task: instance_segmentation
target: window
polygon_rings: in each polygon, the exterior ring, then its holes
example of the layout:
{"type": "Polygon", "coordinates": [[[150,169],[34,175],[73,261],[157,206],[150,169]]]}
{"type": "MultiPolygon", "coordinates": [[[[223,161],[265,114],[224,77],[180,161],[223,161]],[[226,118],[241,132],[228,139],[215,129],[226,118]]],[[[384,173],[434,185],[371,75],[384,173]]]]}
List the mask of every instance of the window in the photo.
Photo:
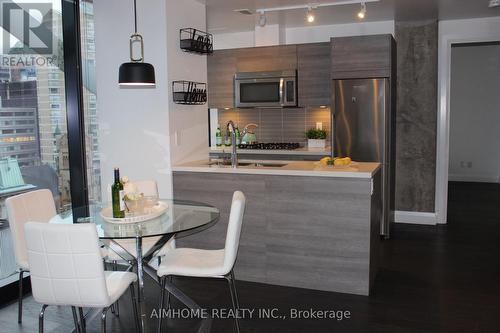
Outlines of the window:
{"type": "Polygon", "coordinates": [[[59,78],[59,73],[54,72],[50,72],[48,75],[48,79],[51,80],[58,80],[59,78]]]}
{"type": "Polygon", "coordinates": [[[89,201],[100,201],[101,197],[101,188],[98,133],[98,110],[96,110],[97,103],[95,75],[88,75],[95,70],[95,42],[93,0],[85,0],[80,2],[80,20],[82,59],[82,66],[87,67],[83,70],[83,74],[88,76],[82,78],[85,85],[83,90],[84,112],[84,116],[86,132],[86,149],[87,177],[89,193],[89,201]]]}
{"type": "MultiPolygon", "coordinates": [[[[53,28],[51,32],[53,45],[52,54],[23,54],[20,48],[17,53],[3,50],[0,56],[13,60],[13,62],[0,62],[0,94],[1,98],[0,109],[0,164],[9,166],[0,168],[0,178],[9,179],[9,183],[0,182],[0,189],[3,200],[10,195],[34,188],[49,188],[55,195],[55,203],[58,210],[64,209],[72,200],[70,192],[70,175],[68,167],[58,162],[68,158],[67,120],[65,107],[66,103],[64,89],[65,85],[63,40],[62,31],[62,0],[42,0],[52,5],[52,21],[46,25],[53,28]],[[49,56],[56,60],[50,63],[46,61],[49,56]]],[[[16,269],[12,249],[2,248],[0,252],[0,287],[17,280],[16,269]]],[[[9,30],[3,29],[3,38],[11,38],[9,30]]],[[[28,7],[37,1],[22,1],[28,7]]],[[[14,47],[23,46],[21,40],[14,47]]],[[[1,238],[7,237],[1,229],[1,238]]],[[[6,211],[1,211],[2,216],[6,215],[6,211]]],[[[0,205],[0,210],[4,209],[4,205],[0,205]]],[[[46,14],[42,12],[44,19],[46,14]]]]}

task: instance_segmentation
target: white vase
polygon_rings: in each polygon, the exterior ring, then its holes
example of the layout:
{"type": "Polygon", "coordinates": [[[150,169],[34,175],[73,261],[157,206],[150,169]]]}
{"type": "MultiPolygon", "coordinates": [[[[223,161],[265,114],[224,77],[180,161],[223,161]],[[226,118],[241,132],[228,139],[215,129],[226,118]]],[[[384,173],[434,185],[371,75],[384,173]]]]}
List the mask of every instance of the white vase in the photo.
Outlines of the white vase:
{"type": "Polygon", "coordinates": [[[324,139],[308,139],[308,148],[325,148],[326,146],[326,140],[324,139]]]}

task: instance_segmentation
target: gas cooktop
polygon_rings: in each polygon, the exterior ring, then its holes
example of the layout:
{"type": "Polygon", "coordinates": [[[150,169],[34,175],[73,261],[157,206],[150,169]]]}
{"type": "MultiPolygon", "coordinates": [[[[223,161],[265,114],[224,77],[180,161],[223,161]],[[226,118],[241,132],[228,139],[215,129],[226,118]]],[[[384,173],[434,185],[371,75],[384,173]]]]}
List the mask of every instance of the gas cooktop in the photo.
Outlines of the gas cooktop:
{"type": "Polygon", "coordinates": [[[300,147],[299,143],[257,143],[253,144],[240,144],[238,147],[241,149],[245,149],[264,150],[292,150],[296,149],[300,147]]]}

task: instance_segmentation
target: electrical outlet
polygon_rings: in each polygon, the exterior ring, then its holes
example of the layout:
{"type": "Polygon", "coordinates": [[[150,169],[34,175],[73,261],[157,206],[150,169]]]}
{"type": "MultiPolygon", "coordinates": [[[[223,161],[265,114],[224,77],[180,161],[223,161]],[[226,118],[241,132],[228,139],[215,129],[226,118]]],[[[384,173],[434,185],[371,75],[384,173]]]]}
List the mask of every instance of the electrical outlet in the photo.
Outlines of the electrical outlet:
{"type": "Polygon", "coordinates": [[[467,168],[472,168],[472,161],[468,161],[467,164],[467,168]]]}

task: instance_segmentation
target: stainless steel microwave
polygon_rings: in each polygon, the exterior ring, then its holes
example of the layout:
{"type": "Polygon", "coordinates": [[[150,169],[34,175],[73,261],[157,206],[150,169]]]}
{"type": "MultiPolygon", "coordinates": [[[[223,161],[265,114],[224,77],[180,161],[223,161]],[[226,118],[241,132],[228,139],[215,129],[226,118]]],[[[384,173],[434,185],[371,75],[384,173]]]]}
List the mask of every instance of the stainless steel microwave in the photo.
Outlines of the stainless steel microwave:
{"type": "Polygon", "coordinates": [[[234,85],[235,107],[239,108],[252,107],[290,107],[297,106],[297,70],[288,70],[286,71],[258,72],[246,72],[236,73],[234,77],[234,85]]]}

